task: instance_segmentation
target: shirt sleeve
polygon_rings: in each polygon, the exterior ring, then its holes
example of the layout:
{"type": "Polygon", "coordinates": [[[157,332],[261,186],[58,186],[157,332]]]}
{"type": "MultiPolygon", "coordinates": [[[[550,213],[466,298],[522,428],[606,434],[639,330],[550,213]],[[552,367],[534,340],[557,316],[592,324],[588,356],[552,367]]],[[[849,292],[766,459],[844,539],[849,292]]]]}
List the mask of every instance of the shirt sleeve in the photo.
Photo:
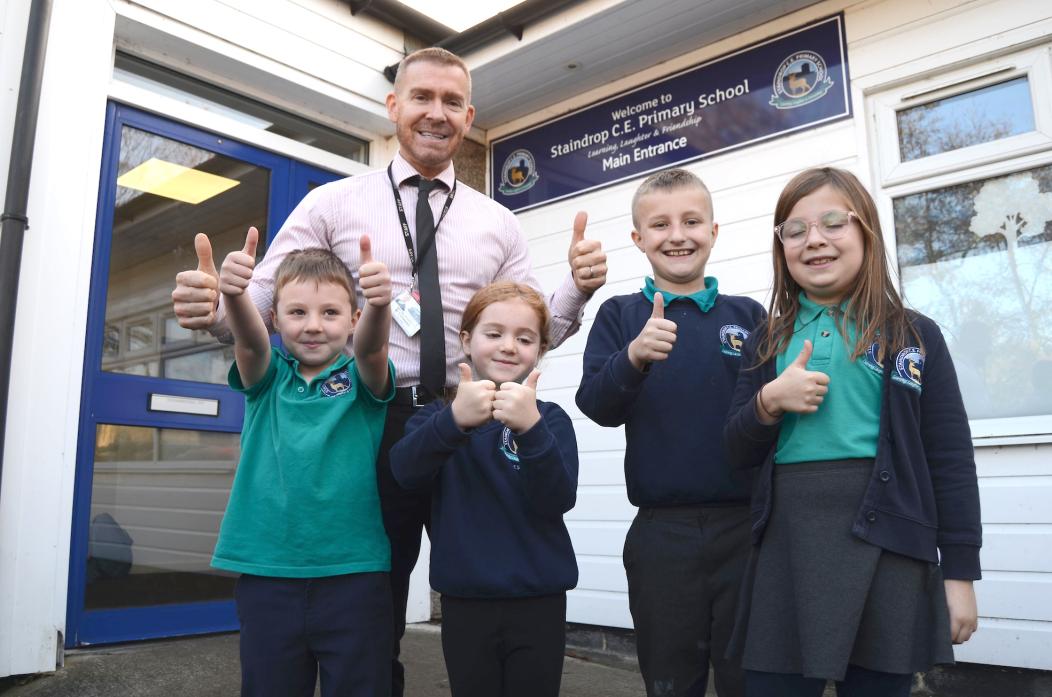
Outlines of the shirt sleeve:
{"type": "Polygon", "coordinates": [[[583,413],[600,425],[610,427],[622,425],[627,421],[648,373],[636,369],[628,357],[628,345],[635,336],[627,336],[632,331],[626,331],[621,314],[621,306],[616,299],[609,299],[600,307],[587,340],[583,361],[583,373],[576,397],[576,403],[583,413]]]}
{"type": "Polygon", "coordinates": [[[438,474],[442,467],[459,447],[466,442],[470,434],[460,429],[453,419],[451,407],[440,400],[435,400],[415,413],[406,425],[405,436],[394,445],[390,452],[390,462],[393,476],[400,486],[406,489],[415,489],[427,486],[438,474]]]}
{"type": "Polygon", "coordinates": [[[357,367],[357,362],[353,358],[349,363],[352,368],[354,384],[361,388],[357,396],[364,399],[367,404],[376,407],[384,407],[395,398],[395,382],[396,374],[395,367],[389,358],[388,362],[389,380],[387,392],[381,396],[374,395],[361,377],[357,367]]]}
{"type": "MultiPolygon", "coordinates": [[[[248,291],[251,298],[263,318],[268,331],[273,332],[271,312],[276,271],[282,260],[294,250],[316,248],[333,249],[333,233],[331,201],[326,187],[320,187],[307,194],[289,216],[267,248],[264,258],[255,267],[248,291]]],[[[221,294],[215,322],[208,330],[222,343],[232,343],[232,337],[226,324],[224,299],[221,294]]]]}
{"type": "Polygon", "coordinates": [[[938,512],[938,528],[937,539],[944,578],[977,580],[981,577],[979,557],[982,536],[979,495],[974,452],[967,415],[950,355],[941,332],[929,319],[925,324],[924,341],[925,345],[924,382],[920,398],[921,409],[920,430],[938,512]]]}
{"type": "Polygon", "coordinates": [[[542,417],[530,430],[516,436],[517,454],[520,459],[523,489],[531,508],[540,515],[560,517],[575,506],[579,465],[576,438],[570,418],[558,405],[550,404],[542,412],[542,417]]]}
{"type": "Polygon", "coordinates": [[[728,458],[732,466],[740,468],[754,468],[762,465],[775,445],[780,431],[781,421],[769,425],[762,423],[756,413],[755,401],[761,388],[772,377],[773,359],[763,366],[757,366],[757,352],[766,327],[762,324],[755,329],[746,340],[742,353],[742,362],[724,431],[724,443],[728,458]]]}
{"type": "MultiPolygon", "coordinates": [[[[552,345],[548,348],[555,348],[580,329],[584,308],[589,298],[576,287],[571,274],[568,273],[558,288],[545,298],[552,316],[551,331],[552,345]]],[[[531,266],[526,241],[517,218],[503,207],[503,226],[511,240],[510,250],[504,263],[496,277],[525,283],[535,288],[540,288],[531,266]]]]}
{"type": "Polygon", "coordinates": [[[245,395],[247,401],[253,400],[269,389],[275,380],[279,367],[279,362],[284,360],[275,348],[271,346],[271,354],[268,366],[263,376],[249,388],[244,387],[236,362],[232,363],[228,373],[228,384],[232,389],[245,395]]]}

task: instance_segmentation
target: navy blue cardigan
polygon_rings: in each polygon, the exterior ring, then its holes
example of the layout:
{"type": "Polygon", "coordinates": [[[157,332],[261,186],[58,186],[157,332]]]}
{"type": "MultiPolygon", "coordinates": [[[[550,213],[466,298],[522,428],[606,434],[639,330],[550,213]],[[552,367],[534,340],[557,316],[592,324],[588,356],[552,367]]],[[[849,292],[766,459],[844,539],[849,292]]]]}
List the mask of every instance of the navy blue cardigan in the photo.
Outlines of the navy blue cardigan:
{"type": "MultiPolygon", "coordinates": [[[[921,365],[909,347],[901,347],[884,358],[883,393],[877,451],[870,481],[852,527],[852,534],[886,550],[933,563],[941,563],[944,579],[980,579],[979,550],[981,546],[980,506],[973,449],[968,422],[952,361],[937,323],[917,312],[909,315],[922,340],[926,352],[921,365]]],[[[754,479],[752,503],[754,545],[760,543],[770,514],[775,451],[781,423],[763,425],[755,413],[755,396],[763,385],[777,377],[774,359],[754,369],[758,345],[767,328],[759,327],[745,344],[742,368],[725,431],[725,443],[730,461],[738,467],[760,468],[754,479]]]]}
{"type": "Polygon", "coordinates": [[[417,411],[407,424],[405,437],[390,450],[392,473],[401,487],[412,489],[432,486],[432,508],[430,581],[433,588],[448,595],[469,598],[517,598],[561,593],[576,586],[578,575],[575,555],[562,515],[575,506],[578,471],[577,443],[570,418],[557,404],[538,401],[541,420],[524,434],[515,435],[495,420],[475,429],[462,432],[453,419],[451,407],[438,399],[417,411]]]}

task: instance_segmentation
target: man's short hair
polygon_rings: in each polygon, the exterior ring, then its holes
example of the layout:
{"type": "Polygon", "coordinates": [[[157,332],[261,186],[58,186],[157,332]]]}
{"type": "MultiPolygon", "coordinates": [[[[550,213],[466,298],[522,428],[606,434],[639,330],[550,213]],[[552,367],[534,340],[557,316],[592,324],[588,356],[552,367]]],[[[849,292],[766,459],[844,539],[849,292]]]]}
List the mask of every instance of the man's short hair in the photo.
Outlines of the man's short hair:
{"type": "Polygon", "coordinates": [[[638,231],[639,223],[637,216],[637,209],[642,198],[652,193],[660,191],[666,192],[682,188],[695,188],[704,192],[709,199],[710,217],[713,213],[711,192],[698,176],[687,170],[678,168],[673,168],[660,171],[646,178],[640,185],[632,198],[631,207],[633,225],[638,231]]]}
{"type": "Polygon", "coordinates": [[[430,47],[411,52],[400,61],[394,82],[394,89],[396,93],[400,92],[405,69],[410,65],[417,62],[427,62],[445,66],[459,67],[465,74],[467,81],[467,102],[470,103],[472,85],[470,71],[467,65],[461,58],[447,50],[439,47],[430,47]]]}
{"type": "Polygon", "coordinates": [[[277,307],[278,297],[283,286],[294,281],[313,281],[317,283],[332,283],[340,286],[347,290],[352,308],[357,308],[355,286],[352,275],[342,260],[330,250],[321,248],[314,248],[302,250],[295,250],[284,257],[275,273],[273,300],[274,307],[277,307]]]}

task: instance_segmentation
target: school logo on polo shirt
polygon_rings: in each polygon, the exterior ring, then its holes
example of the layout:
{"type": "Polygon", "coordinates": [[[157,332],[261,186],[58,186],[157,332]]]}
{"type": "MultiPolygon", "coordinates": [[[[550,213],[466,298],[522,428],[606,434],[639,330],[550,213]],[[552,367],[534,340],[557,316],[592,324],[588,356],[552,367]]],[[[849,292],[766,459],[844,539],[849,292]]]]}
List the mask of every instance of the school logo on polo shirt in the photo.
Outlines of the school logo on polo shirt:
{"type": "Polygon", "coordinates": [[[749,337],[749,332],[740,326],[733,324],[721,326],[720,331],[721,352],[725,355],[740,357],[742,347],[745,341],[749,337]]]}
{"type": "Polygon", "coordinates": [[[501,193],[507,195],[514,195],[522,193],[533,187],[539,179],[539,175],[535,159],[530,151],[525,149],[517,149],[508,156],[502,167],[501,183],[498,188],[501,193]]]}
{"type": "Polygon", "coordinates": [[[802,51],[793,54],[782,61],[775,73],[773,83],[773,92],[769,104],[780,110],[797,108],[815,101],[824,96],[834,84],[828,73],[826,63],[820,55],[812,51],[802,51]]]}
{"type": "Polygon", "coordinates": [[[891,377],[895,381],[919,392],[922,388],[922,379],[924,356],[918,347],[908,347],[903,349],[897,354],[895,362],[895,371],[891,377]]]}
{"type": "Polygon", "coordinates": [[[500,451],[512,464],[513,469],[520,470],[519,459],[517,453],[518,447],[514,439],[510,428],[505,427],[502,431],[500,451]]]}
{"type": "Polygon", "coordinates": [[[327,397],[336,397],[349,392],[351,387],[351,380],[348,372],[345,370],[334,374],[327,379],[323,384],[321,388],[322,394],[327,397]]]}
{"type": "Polygon", "coordinates": [[[863,365],[867,368],[879,375],[883,375],[883,365],[879,358],[880,348],[879,342],[874,341],[867,349],[863,356],[863,365]]]}

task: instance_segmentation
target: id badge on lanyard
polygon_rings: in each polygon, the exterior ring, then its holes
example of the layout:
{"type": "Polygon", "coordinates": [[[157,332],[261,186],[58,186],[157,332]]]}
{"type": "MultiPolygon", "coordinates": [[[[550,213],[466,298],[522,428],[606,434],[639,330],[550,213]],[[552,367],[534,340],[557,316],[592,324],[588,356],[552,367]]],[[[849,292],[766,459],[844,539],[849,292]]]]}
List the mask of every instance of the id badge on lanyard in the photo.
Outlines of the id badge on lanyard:
{"type": "MultiPolygon", "coordinates": [[[[419,293],[417,289],[418,261],[413,245],[401,198],[394,182],[391,165],[388,166],[388,174],[396,204],[401,227],[412,268],[413,274],[411,287],[393,298],[391,306],[392,317],[407,336],[412,337],[421,329],[421,313],[419,293]]],[[[456,193],[456,181],[448,195],[438,220],[435,226],[435,234],[451,205],[456,193]]],[[[429,253],[437,253],[437,239],[429,253]]]]}

